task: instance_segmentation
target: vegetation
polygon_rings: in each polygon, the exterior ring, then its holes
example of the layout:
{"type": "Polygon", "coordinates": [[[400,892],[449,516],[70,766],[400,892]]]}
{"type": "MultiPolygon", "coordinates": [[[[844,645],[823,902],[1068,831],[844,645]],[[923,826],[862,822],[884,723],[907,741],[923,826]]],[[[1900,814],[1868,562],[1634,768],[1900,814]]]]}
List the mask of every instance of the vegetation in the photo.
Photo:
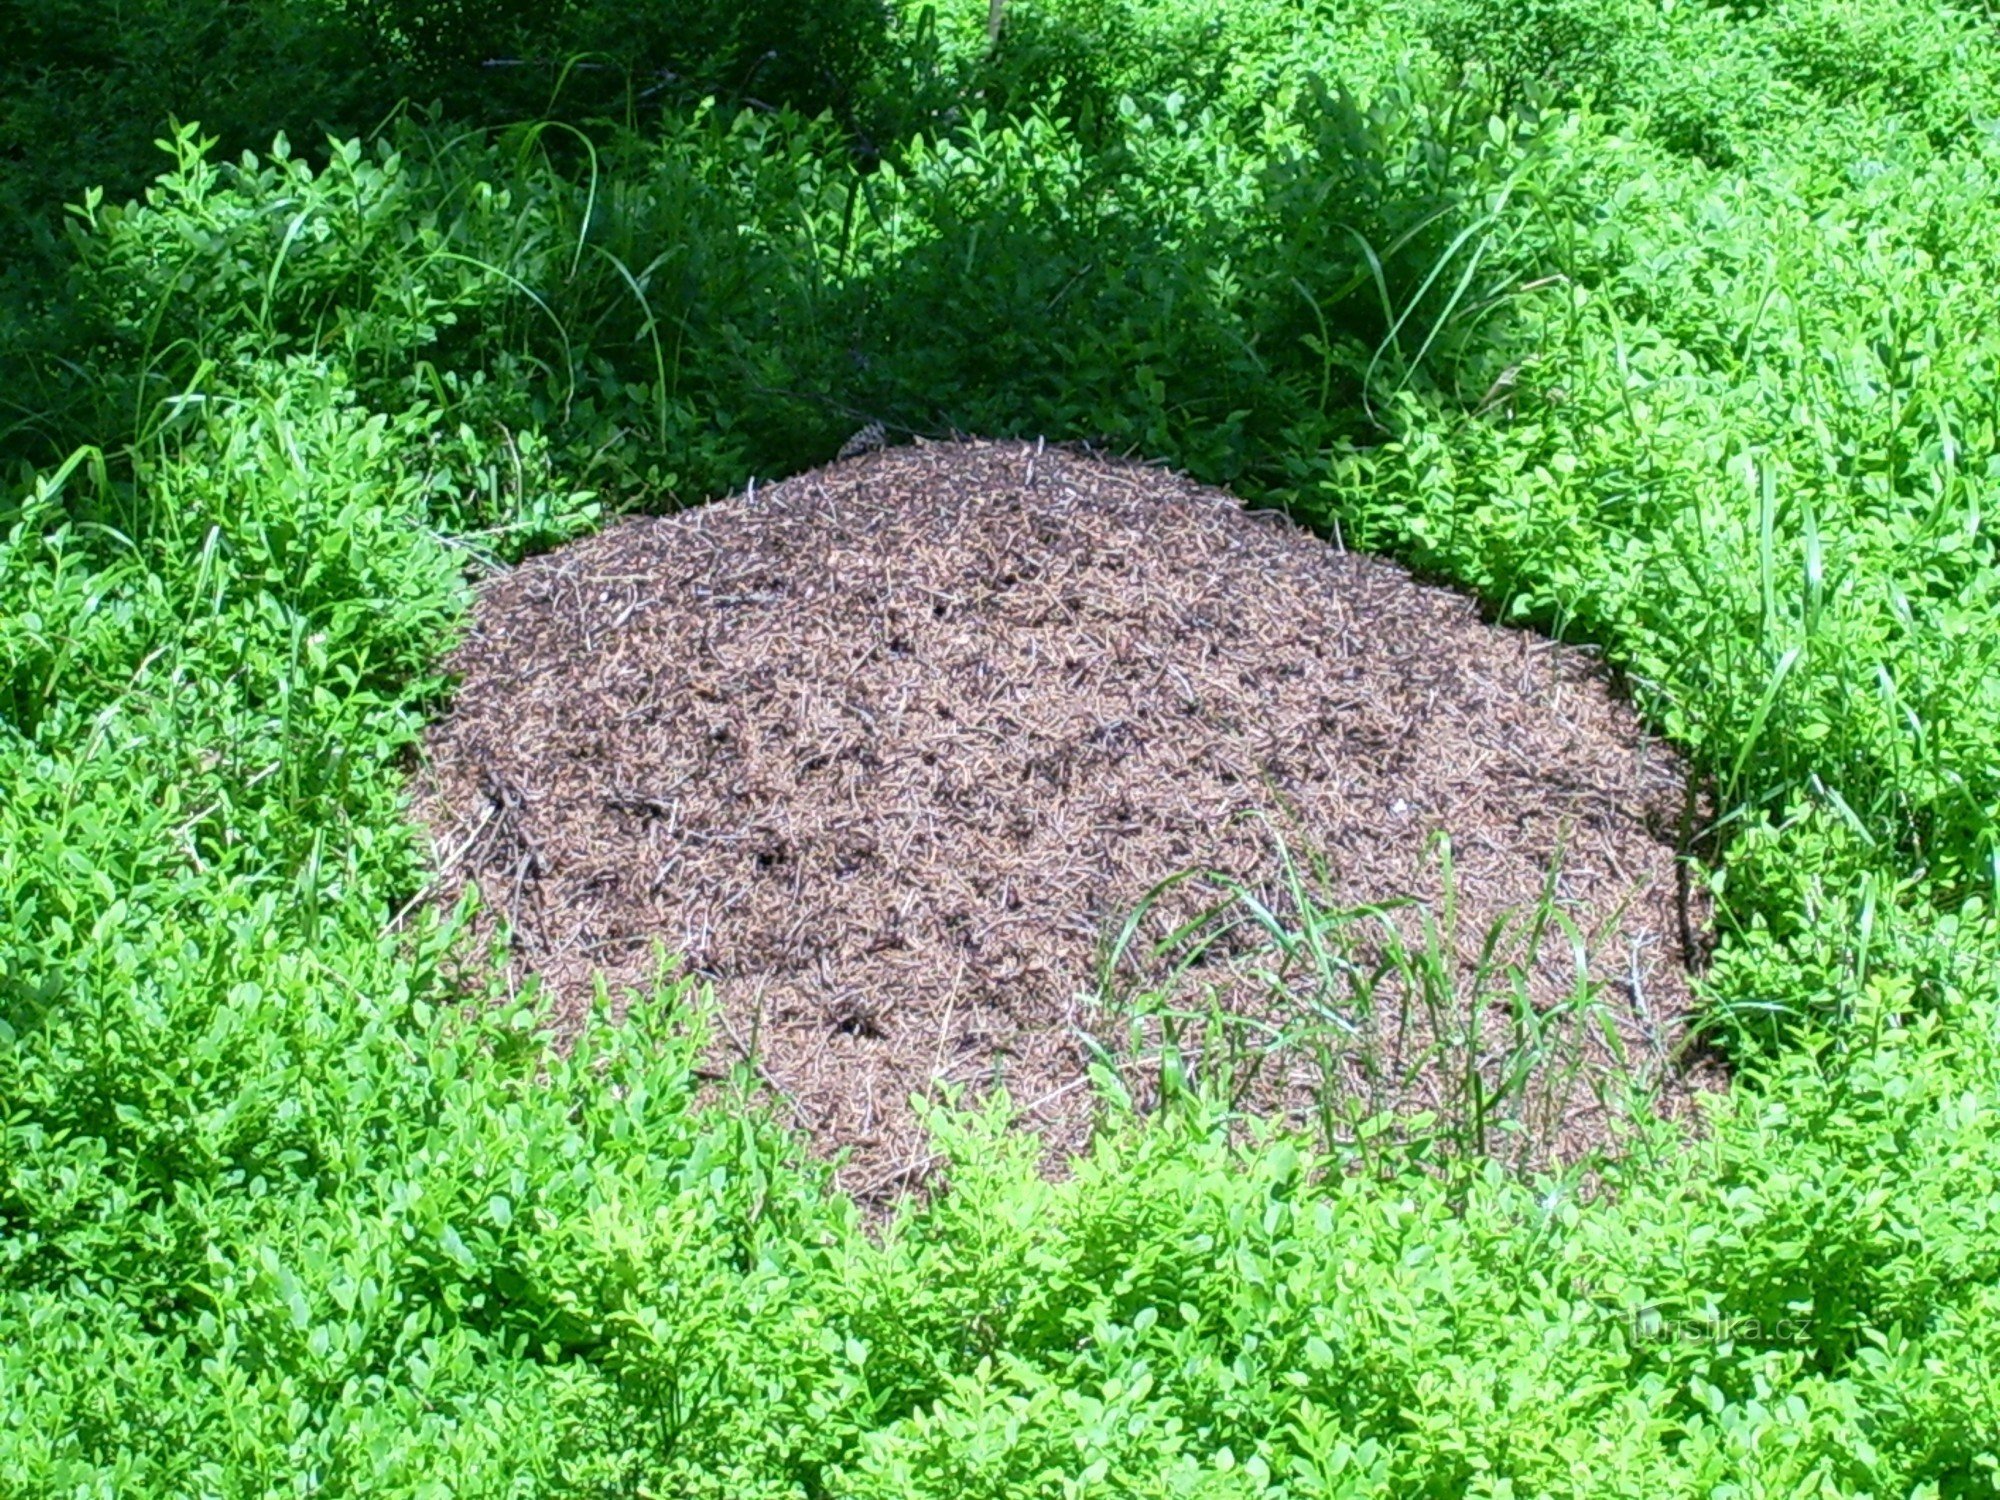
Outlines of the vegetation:
{"type": "Polygon", "coordinates": [[[118,9],[24,0],[10,8],[0,200],[10,252],[0,308],[0,1490],[30,1494],[1400,1495],[1973,1495],[2000,1489],[2000,583],[1991,524],[2000,485],[2000,54],[1990,10],[1856,0],[1717,5],[1621,0],[1011,0],[996,36],[978,1],[522,6],[507,0],[145,0],[118,9]],[[607,510],[686,503],[819,459],[868,418],[918,432],[1044,433],[1138,447],[1476,589],[1498,614],[1599,645],[1694,764],[1720,932],[1704,1003],[1739,1077],[1692,1143],[1663,1126],[1586,1174],[1527,1180],[1486,1159],[1353,1161],[1229,1129],[1214,1095],[1109,1123],[1093,1155],[1052,1185],[993,1116],[937,1115],[952,1190],[873,1232],[757,1106],[699,1085],[694,995],[556,1054],[446,922],[411,912],[423,882],[398,780],[475,570],[595,526],[607,510]]]}

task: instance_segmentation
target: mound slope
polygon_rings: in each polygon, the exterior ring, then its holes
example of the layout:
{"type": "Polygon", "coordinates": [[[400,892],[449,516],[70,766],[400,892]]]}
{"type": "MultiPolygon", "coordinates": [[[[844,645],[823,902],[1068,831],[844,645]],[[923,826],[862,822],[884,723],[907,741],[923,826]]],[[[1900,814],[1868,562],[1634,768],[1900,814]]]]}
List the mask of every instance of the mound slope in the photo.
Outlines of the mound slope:
{"type": "MultiPolygon", "coordinates": [[[[1451,835],[1465,964],[1489,925],[1538,902],[1554,869],[1557,900],[1589,938],[1598,994],[1626,1056],[1595,1046],[1586,1069],[1663,1069],[1687,1003],[1672,843],[1682,781],[1583,653],[1482,622],[1467,600],[1160,470],[1023,444],[949,444],[881,451],[679,515],[625,523],[492,580],[454,664],[463,684],[430,736],[419,810],[434,832],[444,899],[472,880],[513,933],[514,963],[545,978],[570,1025],[587,1009],[594,977],[646,989],[662,944],[715,984],[727,1035],[826,1145],[851,1148],[850,1187],[887,1188],[920,1171],[924,1155],[909,1096],[1002,1084],[1057,1146],[1080,1144],[1089,1126],[1083,1036],[1116,1030],[1092,999],[1107,936],[1157,882],[1194,867],[1229,873],[1283,906],[1276,841],[1323,856],[1331,894],[1350,903],[1440,894],[1430,835],[1451,835]]],[[[1555,1128],[1588,1137],[1598,1090],[1573,1091],[1555,1128]]],[[[1537,1006],[1552,1003],[1566,982],[1553,970],[1533,976],[1537,1006]]]]}

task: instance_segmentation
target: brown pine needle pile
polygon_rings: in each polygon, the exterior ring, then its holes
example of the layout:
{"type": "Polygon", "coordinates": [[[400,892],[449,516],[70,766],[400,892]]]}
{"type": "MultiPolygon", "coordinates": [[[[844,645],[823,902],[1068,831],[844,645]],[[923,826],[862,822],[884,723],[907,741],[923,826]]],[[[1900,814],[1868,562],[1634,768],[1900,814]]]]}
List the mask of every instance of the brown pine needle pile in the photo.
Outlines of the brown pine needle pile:
{"type": "MultiPolygon", "coordinates": [[[[1087,1138],[1086,1038],[1136,1034],[1100,1002],[1106,948],[1156,884],[1188,869],[1210,872],[1154,904],[1112,987],[1125,995],[1178,965],[1175,1000],[1260,1018],[1258,1036],[1283,1033],[1267,927],[1217,918],[1211,952],[1149,945],[1221,892],[1250,891],[1272,916],[1301,925],[1284,869],[1318,865],[1314,888],[1330,906],[1443,895],[1434,833],[1451,837],[1460,977],[1475,970],[1486,934],[1523,913],[1558,908],[1584,941],[1597,1023],[1547,1126],[1583,1142],[1601,1135],[1606,1073],[1666,1079],[1688,1002],[1673,844],[1683,778],[1581,652],[1482,622],[1467,600],[1160,470],[1029,445],[964,443],[878,451],[687,513],[620,525],[492,581],[454,663],[463,685],[431,736],[422,810],[442,851],[441,896],[477,881],[490,915],[511,925],[516,964],[543,977],[574,1025],[598,975],[646,993],[662,944],[716,987],[724,1052],[754,1051],[758,1072],[826,1146],[851,1148],[850,1186],[885,1190],[921,1174],[924,1145],[909,1099],[1000,1086],[1058,1149],[1087,1138]]],[[[1571,941],[1551,927],[1514,997],[1497,981],[1478,991],[1477,1006],[1550,1011],[1576,990],[1571,941]]],[[[1393,1010],[1420,1037],[1375,1035],[1347,1082],[1379,1089],[1388,1057],[1445,1059],[1452,1041],[1406,997],[1393,1010]]],[[[1422,942],[1413,907],[1346,927],[1422,942]]],[[[1270,1107],[1300,1107],[1298,1068],[1275,1068],[1270,1107]]],[[[1372,936],[1352,948],[1358,985],[1384,946],[1372,936]]],[[[1446,1085],[1390,1078],[1418,1103],[1446,1085]]]]}

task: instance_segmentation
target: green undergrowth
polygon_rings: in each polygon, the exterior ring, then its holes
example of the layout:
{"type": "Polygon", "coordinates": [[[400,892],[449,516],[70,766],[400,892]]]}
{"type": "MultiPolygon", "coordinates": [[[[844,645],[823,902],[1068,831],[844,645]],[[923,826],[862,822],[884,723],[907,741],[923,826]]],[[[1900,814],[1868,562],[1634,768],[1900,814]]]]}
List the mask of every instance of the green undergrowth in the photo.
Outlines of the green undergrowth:
{"type": "MultiPolygon", "coordinates": [[[[481,71],[425,6],[242,7],[231,31],[166,1],[139,7],[101,68],[89,24],[47,4],[10,79],[4,206],[37,225],[0,324],[0,1495],[1980,1495],[2000,1488],[1999,606],[1992,549],[2000,353],[2000,71],[1988,12],[1841,0],[1730,7],[1418,0],[1370,5],[1014,0],[992,40],[987,5],[829,8],[788,52],[786,6],[680,7],[717,28],[647,40],[564,108],[482,102],[481,71]],[[1512,1171],[1513,1148],[1417,1162],[1390,1121],[1357,1153],[1257,1133],[1197,1088],[1141,1119],[1110,1097],[1094,1150],[1054,1184],[995,1111],[935,1113],[950,1189],[870,1225],[741,1080],[704,1076],[701,994],[674,982],[560,1054],[451,917],[429,912],[403,784],[475,576],[640,508],[669,508],[822,460],[868,419],[898,434],[1044,433],[1158,456],[1476,591],[1497,617],[1595,645],[1691,766],[1691,836],[1718,911],[1701,1021],[1738,1073],[1695,1131],[1637,1126],[1617,1157],[1562,1176],[1512,1171]],[[234,156],[162,116],[208,88],[217,98],[234,156]],[[437,108],[368,95],[335,40],[437,108]],[[154,185],[129,203],[132,136],[164,137],[154,185]],[[53,144],[93,109],[102,127],[59,161],[53,144]],[[380,106],[331,144],[302,130],[380,106]],[[72,193],[82,159],[113,192],[72,193]]],[[[458,7],[521,54],[621,33],[616,5],[458,7]]]]}

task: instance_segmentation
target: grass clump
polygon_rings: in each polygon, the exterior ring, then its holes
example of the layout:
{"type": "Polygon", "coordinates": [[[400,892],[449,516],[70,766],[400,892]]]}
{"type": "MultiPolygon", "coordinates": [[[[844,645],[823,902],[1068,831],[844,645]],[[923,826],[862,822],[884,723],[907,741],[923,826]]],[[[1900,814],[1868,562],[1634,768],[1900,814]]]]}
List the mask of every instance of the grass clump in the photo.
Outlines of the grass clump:
{"type": "Polygon", "coordinates": [[[1439,834],[1426,849],[1438,896],[1355,905],[1340,900],[1326,859],[1301,860],[1279,843],[1280,880],[1274,900],[1225,872],[1188,870],[1159,883],[1124,921],[1102,956],[1098,1001],[1132,1030],[1136,1059],[1119,1062],[1096,1043],[1102,1085],[1128,1109],[1134,1097],[1120,1074],[1139,1062],[1158,1104],[1288,1120],[1329,1157],[1350,1157],[1359,1170],[1443,1162],[1500,1163],[1519,1173],[1574,1163],[1583,1152],[1583,1111],[1607,1121],[1592,1149],[1617,1133],[1630,1111],[1650,1108],[1680,1062],[1665,1029],[1676,1017],[1650,1015],[1633,952],[1629,983],[1638,1025],[1630,1048],[1607,1001],[1602,931],[1585,932],[1558,894],[1562,861],[1552,864],[1536,901],[1475,927],[1463,910],[1450,837],[1439,834]],[[1149,944],[1138,941],[1160,903],[1185,886],[1200,907],[1149,944]]]}
{"type": "Polygon", "coordinates": [[[1895,1494],[1990,1494],[2000,1473],[2000,1159],[1993,568],[1996,92],[1989,13],[1855,0],[1728,8],[1018,4],[989,46],[986,6],[898,7],[827,41],[857,72],[774,99],[734,73],[755,44],[735,31],[661,94],[650,54],[573,116],[429,79],[439,110],[395,110],[428,20],[395,25],[382,72],[335,69],[340,7],[231,7],[236,27],[165,2],[128,9],[120,37],[44,5],[9,76],[6,204],[35,250],[8,267],[0,606],[0,1475],[19,1494],[1895,1494]],[[1247,1131],[1212,1097],[1158,1119],[1119,1117],[1062,1184],[990,1121],[937,1114],[953,1190],[873,1234],[728,1081],[701,1079],[691,1030],[643,1019],[558,1056],[440,921],[394,921],[426,878],[403,821],[400,773],[475,568],[595,525],[599,503],[670,505],[824,456],[868,417],[902,428],[1111,438],[1227,481],[1477,589],[1498,613],[1598,643],[1692,760],[1720,926],[1707,1012],[1742,1073],[1695,1142],[1643,1130],[1591,1175],[1521,1176],[1471,1150],[1448,1167],[1247,1131]],[[164,118],[230,108],[231,165],[164,118]],[[140,205],[134,142],[165,134],[175,154],[140,205]]]}

